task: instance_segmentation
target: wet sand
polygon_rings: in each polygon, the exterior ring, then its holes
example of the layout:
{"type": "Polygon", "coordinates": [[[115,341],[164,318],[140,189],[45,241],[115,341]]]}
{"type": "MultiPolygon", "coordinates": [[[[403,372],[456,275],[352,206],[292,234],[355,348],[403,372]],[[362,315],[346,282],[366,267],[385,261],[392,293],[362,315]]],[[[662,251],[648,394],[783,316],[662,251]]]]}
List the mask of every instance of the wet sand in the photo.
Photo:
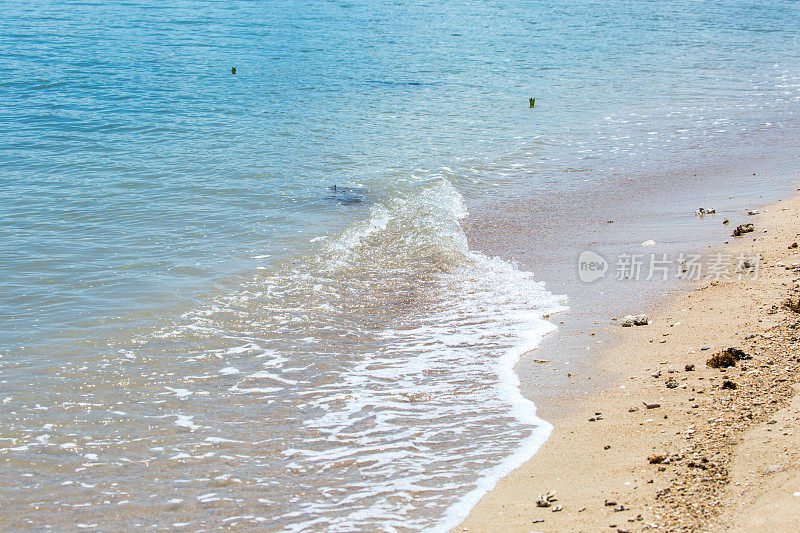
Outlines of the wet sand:
{"type": "MultiPolygon", "coordinates": [[[[736,225],[753,221],[756,230],[741,237],[729,237],[718,253],[759,257],[758,276],[744,275],[742,279],[682,281],[667,289],[675,293],[657,305],[646,304],[628,311],[636,313],[649,306],[653,322],[646,326],[623,328],[610,321],[601,328],[605,346],[591,362],[568,370],[556,360],[540,365],[560,375],[565,387],[542,402],[545,417],[556,426],[552,436],[532,460],[502,480],[494,490],[484,497],[457,531],[573,531],[708,530],[721,531],[789,530],[800,521],[800,400],[793,397],[800,367],[800,342],[795,328],[800,326],[800,314],[783,306],[787,299],[800,296],[800,251],[789,247],[800,239],[800,197],[777,202],[757,217],[738,212],[725,227],[722,212],[702,221],[720,225],[729,236],[736,225]],[[710,368],[705,361],[729,347],[739,347],[752,357],[724,370],[710,368]],[[537,500],[554,490],[552,501],[537,505],[537,500]],[[601,385],[579,386],[593,376],[601,385]]],[[[585,348],[592,346],[589,318],[583,322],[585,348]]]]}
{"type": "Polygon", "coordinates": [[[681,253],[708,251],[723,242],[732,231],[721,223],[727,217],[733,225],[748,221],[747,211],[792,195],[798,174],[795,159],[781,148],[773,153],[694,165],[683,165],[662,171],[616,176],[599,185],[590,178],[550,190],[516,189],[470,201],[466,228],[473,249],[514,262],[523,270],[530,271],[553,293],[567,295],[569,311],[552,317],[559,330],[543,339],[535,357],[524,358],[516,368],[524,395],[536,402],[540,416],[549,420],[558,416],[571,405],[573,396],[607,387],[615,376],[593,371],[599,353],[614,340],[612,317],[624,315],[634,309],[653,310],[662,303],[665,296],[682,290],[671,274],[667,280],[614,281],[615,264],[621,254],[666,254],[675,259],[681,253]],[[610,269],[605,279],[588,285],[578,280],[577,263],[580,252],[591,249],[606,257],[610,269]],[[716,215],[701,218],[694,214],[700,206],[716,208],[716,215]],[[536,364],[535,359],[550,360],[550,365],[536,364]],[[643,247],[642,243],[655,240],[655,246],[643,247]],[[572,372],[575,377],[568,380],[566,372],[572,372]]]}

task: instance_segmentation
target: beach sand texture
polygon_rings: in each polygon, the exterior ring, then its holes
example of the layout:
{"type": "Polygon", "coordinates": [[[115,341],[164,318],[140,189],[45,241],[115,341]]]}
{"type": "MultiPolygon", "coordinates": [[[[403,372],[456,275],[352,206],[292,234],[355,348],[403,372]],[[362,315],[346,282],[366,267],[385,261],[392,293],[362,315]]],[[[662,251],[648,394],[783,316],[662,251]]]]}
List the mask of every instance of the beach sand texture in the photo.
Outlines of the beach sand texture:
{"type": "Polygon", "coordinates": [[[800,314],[784,306],[788,299],[800,297],[800,248],[791,246],[800,239],[800,197],[780,201],[752,218],[756,231],[728,239],[720,253],[761,257],[756,279],[685,282],[682,292],[662,304],[646,327],[615,328],[613,346],[603,352],[593,372],[617,376],[612,385],[600,391],[562,399],[565,416],[552,418],[554,433],[532,460],[505,478],[473,509],[469,517],[454,531],[794,531],[800,525],[800,398],[794,397],[800,366],[800,314]],[[738,347],[752,357],[726,369],[709,368],[707,360],[728,347],[738,347]],[[722,388],[727,381],[737,388],[722,388]]]}

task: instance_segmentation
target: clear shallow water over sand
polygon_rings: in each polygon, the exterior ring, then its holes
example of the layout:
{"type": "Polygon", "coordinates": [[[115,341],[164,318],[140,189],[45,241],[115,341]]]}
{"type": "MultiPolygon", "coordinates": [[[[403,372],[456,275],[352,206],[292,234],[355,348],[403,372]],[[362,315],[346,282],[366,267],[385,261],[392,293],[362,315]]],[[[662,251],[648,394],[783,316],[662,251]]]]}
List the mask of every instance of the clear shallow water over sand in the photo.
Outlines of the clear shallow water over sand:
{"type": "Polygon", "coordinates": [[[508,262],[469,250],[464,232],[465,201],[478,207],[512,190],[568,192],[576,182],[597,182],[705,158],[723,145],[730,153],[794,135],[800,90],[797,56],[798,7],[788,3],[550,3],[534,5],[347,3],[175,3],[157,8],[141,3],[34,4],[3,6],[0,37],[0,212],[0,354],[0,452],[4,522],[18,527],[189,528],[261,525],[276,530],[338,528],[421,529],[458,515],[491,480],[534,450],[549,429],[517,392],[511,367],[516,357],[555,327],[545,318],[566,302],[508,262]],[[537,97],[537,109],[526,109],[529,96],[537,97]]]}

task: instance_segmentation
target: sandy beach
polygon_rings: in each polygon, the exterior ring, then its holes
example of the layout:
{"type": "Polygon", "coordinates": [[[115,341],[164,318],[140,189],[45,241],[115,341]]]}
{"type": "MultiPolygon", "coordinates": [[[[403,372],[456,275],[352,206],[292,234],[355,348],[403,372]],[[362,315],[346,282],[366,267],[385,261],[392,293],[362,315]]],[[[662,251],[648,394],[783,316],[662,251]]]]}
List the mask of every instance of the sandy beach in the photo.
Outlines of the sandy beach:
{"type": "MultiPolygon", "coordinates": [[[[533,459],[502,480],[493,491],[486,495],[456,531],[699,531],[789,531],[800,522],[800,399],[794,397],[800,361],[796,328],[800,322],[800,313],[785,306],[788,299],[797,299],[800,286],[799,228],[800,197],[776,202],[759,213],[735,218],[726,227],[731,235],[738,224],[753,223],[754,231],[730,238],[714,254],[759,259],[731,278],[681,281],[679,293],[666,298],[651,315],[647,326],[619,327],[621,316],[600,317],[613,340],[596,356],[596,366],[567,375],[577,392],[551,401],[559,405],[545,409],[555,431],[533,459]],[[711,368],[706,361],[729,348],[741,349],[745,355],[729,368],[711,368]],[[586,394],[578,384],[590,377],[608,384],[586,394]]],[[[712,215],[713,223],[723,225],[723,216],[712,215]]]]}

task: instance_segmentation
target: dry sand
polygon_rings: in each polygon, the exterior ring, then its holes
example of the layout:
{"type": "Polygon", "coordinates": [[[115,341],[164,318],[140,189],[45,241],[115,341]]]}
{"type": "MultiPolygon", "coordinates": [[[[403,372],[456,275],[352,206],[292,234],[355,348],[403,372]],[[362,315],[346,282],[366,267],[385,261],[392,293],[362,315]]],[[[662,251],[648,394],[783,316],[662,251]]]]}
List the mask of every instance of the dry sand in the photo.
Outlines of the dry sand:
{"type": "Polygon", "coordinates": [[[755,223],[755,232],[731,239],[718,251],[732,256],[761,254],[757,279],[747,274],[743,279],[685,282],[684,290],[653,314],[651,325],[627,328],[615,327],[613,347],[601,355],[595,373],[617,376],[612,387],[563,401],[567,415],[550,419],[556,430],[534,458],[501,481],[454,531],[638,531],[655,529],[669,531],[800,531],[800,397],[792,397],[800,375],[800,314],[783,306],[787,299],[800,297],[800,248],[789,247],[800,238],[800,197],[779,202],[746,221],[755,223]],[[738,347],[753,357],[725,370],[711,369],[705,361],[727,347],[738,347]],[[536,506],[541,495],[556,491],[548,507],[536,506]],[[736,389],[722,389],[725,380],[735,383],[736,389]],[[661,405],[647,409],[644,403],[661,405]]]}

